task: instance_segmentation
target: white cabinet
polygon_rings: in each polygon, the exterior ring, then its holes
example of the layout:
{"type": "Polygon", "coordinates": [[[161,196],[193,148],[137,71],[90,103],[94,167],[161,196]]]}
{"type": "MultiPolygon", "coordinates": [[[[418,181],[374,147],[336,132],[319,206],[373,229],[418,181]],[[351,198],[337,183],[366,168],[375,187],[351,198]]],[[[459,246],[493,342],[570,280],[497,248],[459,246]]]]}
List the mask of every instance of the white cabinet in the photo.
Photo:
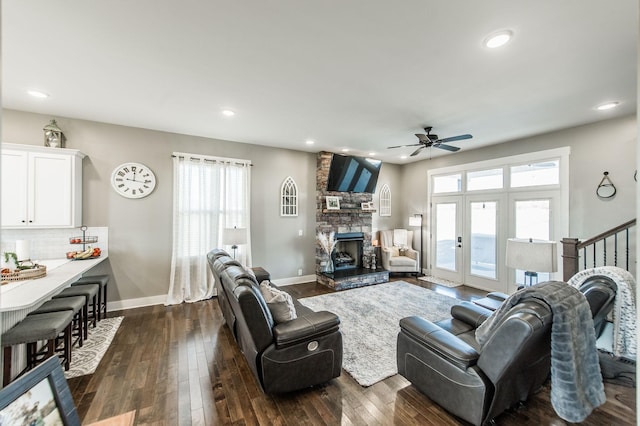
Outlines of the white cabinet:
{"type": "Polygon", "coordinates": [[[10,144],[2,144],[1,183],[1,213],[2,228],[69,228],[81,226],[82,218],[82,159],[86,156],[78,150],[40,147],[28,145],[10,144]]]}

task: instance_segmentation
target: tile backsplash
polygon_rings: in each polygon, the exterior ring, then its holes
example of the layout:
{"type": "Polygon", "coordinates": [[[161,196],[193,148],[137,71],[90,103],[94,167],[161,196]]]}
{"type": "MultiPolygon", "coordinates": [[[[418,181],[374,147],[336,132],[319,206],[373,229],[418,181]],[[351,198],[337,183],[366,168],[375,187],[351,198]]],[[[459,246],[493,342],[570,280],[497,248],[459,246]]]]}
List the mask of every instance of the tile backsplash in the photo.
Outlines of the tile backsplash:
{"type": "MultiPolygon", "coordinates": [[[[67,228],[65,229],[2,229],[0,245],[0,254],[6,252],[16,252],[16,240],[28,240],[30,248],[30,256],[32,260],[39,260],[64,258],[66,252],[82,249],[82,245],[74,245],[69,243],[69,238],[82,236],[82,231],[78,228],[67,228]]],[[[108,253],[108,227],[88,227],[85,233],[88,236],[98,236],[98,242],[90,244],[93,247],[100,247],[103,253],[108,253]]]]}

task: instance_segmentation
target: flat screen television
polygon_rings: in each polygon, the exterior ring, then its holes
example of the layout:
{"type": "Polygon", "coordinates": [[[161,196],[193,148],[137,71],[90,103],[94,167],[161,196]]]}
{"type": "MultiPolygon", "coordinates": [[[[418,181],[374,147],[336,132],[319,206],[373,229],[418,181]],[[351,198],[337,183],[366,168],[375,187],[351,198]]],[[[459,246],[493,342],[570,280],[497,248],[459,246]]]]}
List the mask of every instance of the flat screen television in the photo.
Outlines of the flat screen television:
{"type": "Polygon", "coordinates": [[[327,191],[363,193],[375,193],[376,186],[382,162],[375,159],[337,154],[333,154],[328,177],[327,191]]]}

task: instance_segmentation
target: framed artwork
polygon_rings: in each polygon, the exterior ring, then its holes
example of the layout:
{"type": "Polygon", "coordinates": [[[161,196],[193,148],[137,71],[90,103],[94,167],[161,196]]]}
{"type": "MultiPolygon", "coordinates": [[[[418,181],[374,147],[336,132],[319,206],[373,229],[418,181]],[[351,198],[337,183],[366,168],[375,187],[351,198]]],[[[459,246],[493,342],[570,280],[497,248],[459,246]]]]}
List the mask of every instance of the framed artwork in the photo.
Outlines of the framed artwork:
{"type": "Polygon", "coordinates": [[[81,425],[73,400],[58,357],[53,356],[32,370],[10,383],[0,391],[0,425],[37,424],[52,424],[70,426],[77,426],[81,425]]]}
{"type": "Polygon", "coordinates": [[[371,202],[362,202],[361,205],[361,209],[364,211],[368,211],[373,209],[373,203],[371,202]]]}
{"type": "Polygon", "coordinates": [[[293,217],[298,216],[298,189],[296,184],[292,177],[288,176],[285,180],[282,185],[281,189],[280,200],[281,200],[280,207],[280,212],[281,216],[286,217],[293,217]]]}
{"type": "Polygon", "coordinates": [[[389,186],[385,183],[380,190],[380,195],[379,208],[380,206],[379,215],[382,216],[391,216],[391,192],[389,186]]]}
{"type": "Polygon", "coordinates": [[[326,202],[327,210],[339,210],[340,206],[339,197],[335,196],[326,196],[326,202]]]}

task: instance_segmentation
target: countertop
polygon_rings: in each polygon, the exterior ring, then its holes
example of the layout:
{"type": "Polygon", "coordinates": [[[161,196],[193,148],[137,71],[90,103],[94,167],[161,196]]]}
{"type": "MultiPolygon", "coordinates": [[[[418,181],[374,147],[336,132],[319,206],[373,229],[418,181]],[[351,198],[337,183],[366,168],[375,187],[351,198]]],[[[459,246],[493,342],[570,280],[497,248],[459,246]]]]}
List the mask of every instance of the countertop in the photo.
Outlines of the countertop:
{"type": "Polygon", "coordinates": [[[11,282],[2,286],[0,290],[0,312],[4,313],[9,312],[34,308],[40,305],[43,301],[47,300],[60,291],[82,276],[84,273],[108,258],[108,254],[103,252],[101,256],[94,259],[78,260],[54,259],[38,261],[37,263],[47,265],[47,272],[46,276],[36,279],[11,282]]]}

